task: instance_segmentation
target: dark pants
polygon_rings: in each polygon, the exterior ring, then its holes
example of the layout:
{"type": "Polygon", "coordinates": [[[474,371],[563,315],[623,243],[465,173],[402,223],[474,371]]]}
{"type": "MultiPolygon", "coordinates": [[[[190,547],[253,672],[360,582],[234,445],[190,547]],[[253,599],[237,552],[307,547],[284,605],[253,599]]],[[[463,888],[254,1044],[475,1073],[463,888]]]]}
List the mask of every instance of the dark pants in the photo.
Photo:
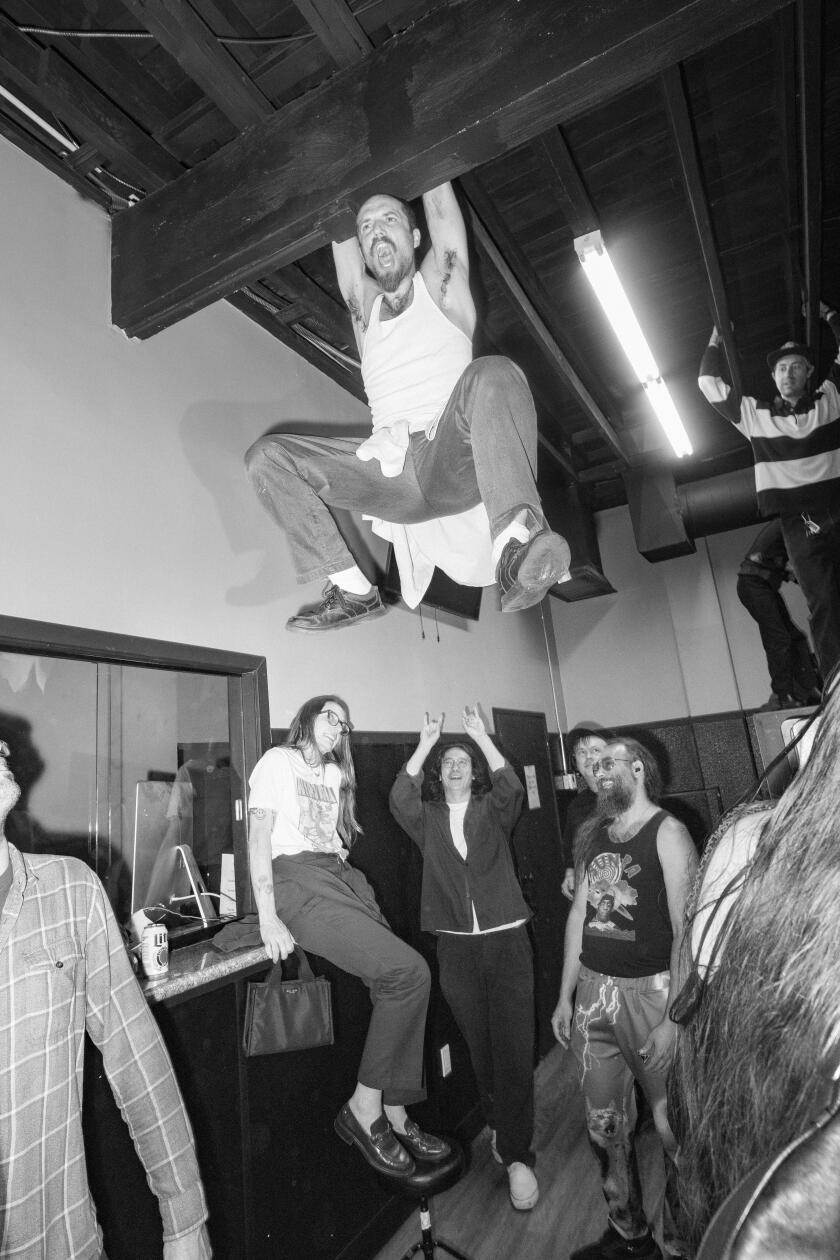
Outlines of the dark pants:
{"type": "Polygon", "coordinates": [[[438,934],[438,958],[441,988],[468,1046],[485,1120],[496,1132],[496,1147],[505,1166],[518,1161],[533,1167],[535,1159],[532,1147],[534,1116],[533,1079],[534,1053],[534,989],[532,952],[525,925],[516,928],[484,935],[438,934]]]}
{"type": "Polygon", "coordinates": [[[398,477],[384,478],[377,460],[362,461],[355,456],[360,440],[279,433],[260,438],[246,453],[246,469],[262,504],[287,535],[299,583],[327,577],[356,563],[332,517],[331,508],[356,510],[392,523],[413,524],[459,513],[484,502],[493,538],[524,509],[524,522],[531,530],[545,525],[535,481],[537,461],[537,423],[532,397],[523,373],[507,358],[493,356],[475,360],[462,375],[449,398],[431,442],[422,433],[412,434],[404,468],[398,477]]]}
{"type": "Polygon", "coordinates": [[[818,686],[818,679],[812,663],[807,638],[791,619],[786,603],[777,589],[759,576],[740,573],[737,580],[737,593],[740,601],[757,623],[765,653],[773,692],[780,697],[789,696],[802,701],[818,686]]]}
{"type": "Polygon", "coordinates": [[[331,854],[305,853],[275,858],[272,863],[276,911],[303,949],[317,954],[364,981],[370,992],[373,1009],[358,1075],[359,1083],[382,1091],[384,1104],[403,1105],[424,1099],[423,1054],[426,1015],[430,986],[430,972],[424,959],[390,930],[363,874],[331,854]]]}
{"type": "Polygon", "coordinates": [[[781,518],[784,541],[792,568],[808,605],[814,639],[821,671],[825,680],[840,657],[840,505],[833,507],[781,518]]]}

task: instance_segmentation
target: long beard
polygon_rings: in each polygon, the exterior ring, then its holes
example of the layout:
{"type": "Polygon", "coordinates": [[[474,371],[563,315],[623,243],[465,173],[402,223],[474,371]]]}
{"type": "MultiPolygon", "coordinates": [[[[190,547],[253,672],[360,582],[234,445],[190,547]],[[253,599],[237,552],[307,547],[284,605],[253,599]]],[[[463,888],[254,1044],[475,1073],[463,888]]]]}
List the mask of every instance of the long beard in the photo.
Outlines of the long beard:
{"type": "Polygon", "coordinates": [[[612,819],[629,809],[633,801],[633,787],[616,782],[611,789],[606,790],[599,787],[597,794],[597,816],[601,819],[612,819]]]}

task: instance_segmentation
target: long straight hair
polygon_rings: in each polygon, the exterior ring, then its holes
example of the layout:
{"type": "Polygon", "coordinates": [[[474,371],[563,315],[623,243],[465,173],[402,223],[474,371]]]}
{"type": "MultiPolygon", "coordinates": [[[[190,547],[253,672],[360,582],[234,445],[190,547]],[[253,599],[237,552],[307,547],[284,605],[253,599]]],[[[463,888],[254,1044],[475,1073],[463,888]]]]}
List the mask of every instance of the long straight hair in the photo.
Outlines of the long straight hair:
{"type": "MultiPolygon", "coordinates": [[[[691,951],[691,913],[684,940],[694,993],[681,1026],[668,1090],[671,1117],[680,1146],[679,1169],[680,1193],[690,1245],[697,1246],[710,1219],[730,1191],[758,1164],[798,1136],[828,1100],[829,1079],[837,1067],[840,1014],[840,686],[835,686],[826,702],[809,759],[767,817],[756,842],[754,856],[738,882],[736,899],[723,915],[714,948],[714,967],[698,977],[691,951]]],[[[704,902],[697,885],[689,902],[695,915],[704,902]]]]}
{"type": "MultiPolygon", "coordinates": [[[[341,772],[339,811],[337,830],[344,843],[349,847],[357,835],[363,833],[356,816],[356,774],[351,752],[349,734],[344,733],[323,760],[337,764],[341,772]]],[[[303,704],[293,718],[284,745],[302,751],[314,748],[314,724],[327,702],[342,707],[349,723],[349,709],[345,701],[335,694],[314,696],[303,704]]]]}

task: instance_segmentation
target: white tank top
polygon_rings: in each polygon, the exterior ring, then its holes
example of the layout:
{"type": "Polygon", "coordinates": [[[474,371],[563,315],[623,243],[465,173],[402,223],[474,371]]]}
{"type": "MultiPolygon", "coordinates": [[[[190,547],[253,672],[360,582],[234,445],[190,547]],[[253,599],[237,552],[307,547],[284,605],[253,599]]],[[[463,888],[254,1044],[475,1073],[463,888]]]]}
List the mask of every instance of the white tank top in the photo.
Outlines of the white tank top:
{"type": "Polygon", "coordinates": [[[373,431],[402,422],[407,422],[410,433],[429,429],[442,411],[456,383],[472,359],[472,342],[438,307],[429,294],[422,276],[418,271],[414,277],[412,303],[394,319],[380,320],[381,294],[374,301],[364,341],[361,363],[362,376],[372,414],[373,431]]]}

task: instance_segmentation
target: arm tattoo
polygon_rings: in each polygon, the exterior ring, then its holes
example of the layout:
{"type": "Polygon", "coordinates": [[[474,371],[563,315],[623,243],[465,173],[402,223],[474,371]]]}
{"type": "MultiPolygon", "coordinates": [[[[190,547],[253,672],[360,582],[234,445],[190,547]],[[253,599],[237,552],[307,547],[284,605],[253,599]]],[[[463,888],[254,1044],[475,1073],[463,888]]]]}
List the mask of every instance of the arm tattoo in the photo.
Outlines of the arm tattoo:
{"type": "Polygon", "coordinates": [[[361,305],[356,297],[350,297],[347,301],[347,306],[353,323],[357,325],[364,331],[366,328],[363,311],[361,305]]]}
{"type": "Polygon", "coordinates": [[[447,289],[457,257],[457,251],[453,249],[445,251],[444,258],[446,270],[442,278],[440,287],[441,295],[441,299],[445,298],[447,289]]]}

